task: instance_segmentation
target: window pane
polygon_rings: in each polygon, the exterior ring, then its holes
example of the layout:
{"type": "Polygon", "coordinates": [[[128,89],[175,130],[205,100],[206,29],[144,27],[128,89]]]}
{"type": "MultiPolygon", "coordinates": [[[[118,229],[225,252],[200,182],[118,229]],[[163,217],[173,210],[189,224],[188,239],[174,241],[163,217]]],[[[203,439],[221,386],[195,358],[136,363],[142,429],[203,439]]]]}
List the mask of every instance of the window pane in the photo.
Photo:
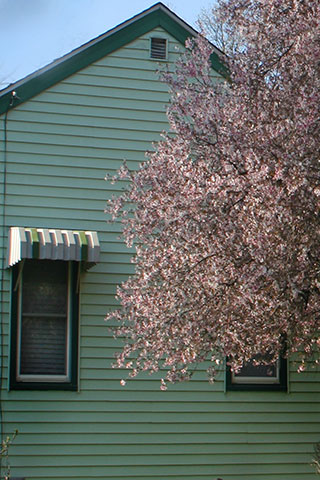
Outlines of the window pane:
{"type": "Polygon", "coordinates": [[[245,364],[244,365],[240,371],[234,376],[238,377],[276,377],[277,375],[277,366],[276,364],[264,365],[254,365],[253,362],[249,362],[245,364]]]}
{"type": "Polygon", "coordinates": [[[67,326],[66,318],[55,318],[23,317],[22,324],[20,370],[20,374],[57,375],[66,375],[66,324],[67,326]]]}
{"type": "Polygon", "coordinates": [[[68,292],[68,263],[61,261],[30,260],[25,262],[22,281],[22,307],[20,329],[20,375],[67,375],[67,356],[68,292]]]}
{"type": "Polygon", "coordinates": [[[23,285],[22,308],[23,313],[28,313],[32,314],[36,313],[49,314],[66,314],[67,310],[67,270],[68,266],[67,262],[59,261],[49,261],[42,260],[38,261],[30,261],[25,263],[23,271],[23,285]]]}

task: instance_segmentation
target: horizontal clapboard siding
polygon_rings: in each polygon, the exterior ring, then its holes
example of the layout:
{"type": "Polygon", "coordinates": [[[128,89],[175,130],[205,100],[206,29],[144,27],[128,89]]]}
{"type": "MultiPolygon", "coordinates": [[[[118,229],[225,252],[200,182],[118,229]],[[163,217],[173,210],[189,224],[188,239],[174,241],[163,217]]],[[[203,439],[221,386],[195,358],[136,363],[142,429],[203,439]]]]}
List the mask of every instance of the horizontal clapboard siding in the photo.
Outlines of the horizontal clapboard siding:
{"type": "MultiPolygon", "coordinates": [[[[143,375],[121,387],[120,380],[126,376],[126,372],[112,368],[114,356],[121,343],[113,338],[104,321],[105,313],[117,305],[115,297],[116,287],[132,273],[131,253],[119,239],[120,224],[107,224],[104,210],[107,198],[121,190],[121,185],[111,185],[104,180],[106,173],[114,174],[125,158],[130,168],[137,168],[154,141],[159,141],[161,131],[168,128],[165,111],[169,99],[165,85],[160,82],[156,71],[158,63],[148,59],[150,35],[164,35],[169,41],[169,62],[177,59],[176,41],[158,28],[8,112],[7,180],[6,203],[7,225],[92,230],[98,231],[101,245],[101,261],[81,278],[80,359],[79,392],[47,391],[7,391],[8,361],[10,274],[5,270],[3,310],[5,314],[2,396],[6,434],[19,429],[10,453],[12,475],[25,477],[29,480],[105,479],[110,480],[213,480],[218,477],[228,480],[310,480],[316,479],[311,463],[313,446],[320,438],[320,371],[297,374],[292,364],[290,374],[290,393],[269,393],[225,392],[225,376],[222,368],[214,385],[207,383],[205,374],[206,364],[202,365],[191,382],[170,387],[166,393],[159,390],[159,374],[152,377],[143,375]]],[[[0,248],[2,252],[6,241],[6,232],[0,238],[0,248]]]]}

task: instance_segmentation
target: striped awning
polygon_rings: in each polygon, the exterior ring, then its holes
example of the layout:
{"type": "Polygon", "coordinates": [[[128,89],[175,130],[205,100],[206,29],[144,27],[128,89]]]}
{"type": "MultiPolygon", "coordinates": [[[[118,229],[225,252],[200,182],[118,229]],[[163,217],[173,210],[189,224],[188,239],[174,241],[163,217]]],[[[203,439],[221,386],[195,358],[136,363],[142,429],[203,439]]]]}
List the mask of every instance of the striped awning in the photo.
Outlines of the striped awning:
{"type": "Polygon", "coordinates": [[[97,232],[87,231],[75,231],[55,229],[14,227],[10,227],[7,256],[7,267],[11,267],[23,259],[45,259],[83,262],[85,270],[90,268],[99,261],[100,247],[97,232]]]}

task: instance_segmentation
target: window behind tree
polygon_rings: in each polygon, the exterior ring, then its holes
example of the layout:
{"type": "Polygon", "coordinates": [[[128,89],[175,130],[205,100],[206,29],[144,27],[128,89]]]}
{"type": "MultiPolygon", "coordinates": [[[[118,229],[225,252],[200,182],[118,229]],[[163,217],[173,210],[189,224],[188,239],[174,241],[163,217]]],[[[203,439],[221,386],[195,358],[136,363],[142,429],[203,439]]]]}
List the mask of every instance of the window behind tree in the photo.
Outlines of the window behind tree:
{"type": "Polygon", "coordinates": [[[230,368],[227,368],[227,390],[275,390],[286,391],[287,387],[287,363],[285,359],[281,358],[275,363],[258,364],[253,360],[245,363],[239,372],[231,372],[230,368]]]}

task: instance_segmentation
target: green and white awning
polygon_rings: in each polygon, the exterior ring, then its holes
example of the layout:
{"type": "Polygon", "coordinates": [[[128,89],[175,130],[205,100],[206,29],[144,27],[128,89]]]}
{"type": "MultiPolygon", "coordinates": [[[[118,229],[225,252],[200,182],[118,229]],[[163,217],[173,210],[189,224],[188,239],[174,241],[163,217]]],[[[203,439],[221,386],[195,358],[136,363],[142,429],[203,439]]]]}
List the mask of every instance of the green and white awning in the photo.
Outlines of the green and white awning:
{"type": "Polygon", "coordinates": [[[99,261],[100,247],[97,232],[89,231],[75,231],[55,229],[14,227],[10,227],[9,236],[7,258],[7,267],[10,267],[24,259],[45,259],[83,262],[85,270],[91,267],[99,261]]]}

